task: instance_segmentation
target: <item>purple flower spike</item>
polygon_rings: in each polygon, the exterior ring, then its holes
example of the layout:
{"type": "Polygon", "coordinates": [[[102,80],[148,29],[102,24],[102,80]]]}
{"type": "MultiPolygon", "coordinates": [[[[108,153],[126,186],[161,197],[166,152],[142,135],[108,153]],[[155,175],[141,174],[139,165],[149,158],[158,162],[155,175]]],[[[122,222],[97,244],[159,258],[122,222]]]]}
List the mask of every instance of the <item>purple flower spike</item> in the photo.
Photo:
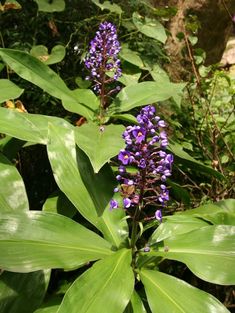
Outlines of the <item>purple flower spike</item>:
{"type": "Polygon", "coordinates": [[[93,79],[95,82],[94,90],[100,92],[101,90],[101,85],[104,79],[106,72],[112,72],[113,74],[111,81],[116,80],[121,76],[120,61],[118,58],[118,54],[121,48],[118,40],[117,39],[117,34],[116,27],[112,23],[104,22],[99,25],[99,29],[96,33],[95,37],[90,43],[90,48],[88,53],[84,60],[86,68],[90,71],[91,75],[90,79],[93,79]]]}
{"type": "Polygon", "coordinates": [[[116,200],[112,199],[111,198],[110,205],[110,210],[118,208],[118,202],[116,200]]]}
{"type": "Polygon", "coordinates": [[[164,151],[168,144],[167,133],[162,129],[166,126],[165,122],[155,115],[155,107],[149,105],[141,109],[140,113],[137,117],[138,125],[127,127],[122,136],[127,146],[119,152],[118,159],[121,163],[118,169],[119,173],[117,177],[121,186],[120,193],[123,198],[123,207],[132,215],[134,210],[139,210],[139,220],[149,220],[155,218],[161,222],[162,216],[161,210],[157,210],[154,216],[149,217],[147,211],[152,205],[156,205],[156,202],[160,203],[163,208],[169,199],[169,191],[164,183],[171,174],[173,160],[173,156],[164,151]]]}
{"type": "Polygon", "coordinates": [[[162,222],[162,214],[161,210],[157,210],[155,213],[155,217],[158,221],[162,222]]]}

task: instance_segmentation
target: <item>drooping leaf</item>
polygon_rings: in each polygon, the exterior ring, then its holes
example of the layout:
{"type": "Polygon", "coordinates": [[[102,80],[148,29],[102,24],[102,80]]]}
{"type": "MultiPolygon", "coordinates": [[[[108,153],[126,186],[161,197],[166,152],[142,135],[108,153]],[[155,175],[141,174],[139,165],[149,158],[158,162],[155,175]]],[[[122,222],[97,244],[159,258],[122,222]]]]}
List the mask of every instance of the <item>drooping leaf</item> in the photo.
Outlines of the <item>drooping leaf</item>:
{"type": "Polygon", "coordinates": [[[16,210],[19,211],[24,211],[29,209],[29,206],[26,192],[23,180],[22,179],[15,166],[0,152],[0,212],[4,212],[16,210]]]}
{"type": "Polygon", "coordinates": [[[76,129],[76,142],[79,147],[86,153],[89,158],[94,169],[95,173],[98,173],[102,166],[112,158],[118,154],[120,150],[124,147],[125,143],[122,138],[122,134],[125,128],[121,125],[105,125],[102,129],[98,126],[92,123],[88,123],[76,129]]]}
{"type": "Polygon", "coordinates": [[[187,233],[195,229],[199,229],[205,226],[208,226],[208,223],[202,220],[195,217],[189,217],[182,215],[171,215],[173,216],[169,216],[165,217],[163,223],[160,224],[158,228],[154,231],[151,237],[150,244],[155,244],[153,243],[159,242],[165,239],[176,235],[181,234],[187,233]]]}
{"type": "Polygon", "coordinates": [[[4,108],[0,108],[0,133],[6,134],[10,136],[18,138],[22,140],[36,143],[47,144],[48,140],[48,123],[51,123],[57,125],[62,128],[72,128],[74,127],[64,120],[65,119],[50,116],[26,113],[22,113],[4,108]]]}
{"type": "Polygon", "coordinates": [[[20,272],[29,272],[41,269],[56,268],[62,268],[71,269],[79,266],[89,261],[107,257],[108,255],[112,254],[109,243],[95,233],[87,229],[81,225],[64,216],[54,213],[35,211],[31,211],[23,213],[5,213],[1,214],[0,225],[0,268],[11,271],[20,272]]]}
{"type": "Polygon", "coordinates": [[[159,83],[150,81],[142,82],[134,85],[134,84],[126,87],[121,90],[111,105],[109,109],[112,113],[128,111],[136,107],[143,106],[152,103],[166,100],[182,92],[183,87],[184,88],[185,84],[179,84],[169,83],[163,85],[159,83]]]}
{"type": "Polygon", "coordinates": [[[50,276],[50,270],[43,271],[38,271],[31,273],[19,273],[3,272],[0,277],[0,313],[17,313],[22,312],[33,313],[35,310],[42,302],[46,292],[50,276]]]}
{"type": "Polygon", "coordinates": [[[111,12],[116,13],[120,15],[121,15],[123,11],[122,10],[120,6],[116,4],[111,4],[110,1],[105,1],[101,3],[99,0],[92,0],[92,2],[96,5],[103,11],[103,10],[107,10],[111,12]]]}
{"type": "Polygon", "coordinates": [[[168,313],[186,313],[197,312],[210,313],[214,312],[219,313],[229,313],[225,306],[221,303],[213,296],[201,290],[196,288],[181,280],[172,276],[157,271],[149,270],[142,270],[140,273],[141,281],[143,282],[146,292],[148,300],[152,313],[157,313],[161,312],[168,313]]]}
{"type": "Polygon", "coordinates": [[[15,99],[18,98],[23,92],[25,90],[19,87],[9,80],[7,79],[0,79],[0,103],[4,103],[3,102],[11,99],[15,99]]]}
{"type": "Polygon", "coordinates": [[[224,177],[222,174],[210,167],[205,165],[202,163],[198,161],[191,156],[185,151],[183,149],[181,145],[177,143],[170,143],[168,147],[168,148],[174,155],[176,160],[179,160],[184,164],[190,167],[191,168],[201,172],[207,174],[211,175],[221,180],[225,178],[224,177]]]}
{"type": "Polygon", "coordinates": [[[33,46],[31,50],[30,49],[30,54],[38,59],[44,63],[48,65],[54,64],[60,62],[64,59],[66,51],[65,52],[65,47],[61,45],[57,45],[53,47],[50,54],[48,54],[48,50],[46,46],[40,45],[36,45],[38,46],[33,46]]]}
{"type": "Polygon", "coordinates": [[[149,252],[149,255],[161,256],[168,259],[177,260],[186,264],[193,273],[202,279],[214,283],[226,285],[231,285],[235,283],[235,273],[233,269],[235,260],[235,226],[220,225],[218,226],[208,226],[186,233],[168,238],[164,240],[163,244],[153,244],[153,252],[149,252]]]}
{"type": "Polygon", "coordinates": [[[212,223],[213,224],[222,225],[234,225],[235,227],[235,199],[226,199],[218,202],[206,204],[194,209],[188,210],[184,211],[186,212],[179,213],[187,217],[188,216],[193,216],[201,218],[212,223]]]}
{"type": "Polygon", "coordinates": [[[73,130],[69,130],[64,128],[51,126],[49,131],[50,141],[47,147],[49,159],[53,170],[55,179],[58,185],[68,198],[84,217],[102,232],[106,238],[115,246],[119,246],[127,234],[126,227],[126,222],[121,221],[124,213],[121,210],[112,214],[108,208],[111,197],[112,196],[111,189],[113,189],[113,179],[109,173],[110,171],[104,168],[97,174],[95,174],[89,161],[85,154],[76,150],[73,130]]]}
{"type": "Polygon", "coordinates": [[[21,77],[36,85],[41,88],[46,92],[55,97],[61,99],[66,110],[79,114],[89,119],[89,118],[93,111],[92,109],[80,103],[78,98],[76,94],[71,91],[66,85],[62,79],[51,69],[46,65],[36,58],[25,52],[11,49],[0,48],[0,55],[5,62],[21,77]]]}
{"type": "Polygon", "coordinates": [[[44,0],[35,0],[33,1],[37,2],[39,11],[46,12],[59,12],[64,11],[65,7],[65,1],[63,0],[50,0],[52,1],[44,0]]]}
{"type": "Polygon", "coordinates": [[[162,24],[155,19],[151,19],[146,17],[144,19],[141,15],[136,12],[134,12],[132,18],[133,22],[138,30],[145,35],[151,38],[153,38],[159,41],[164,44],[167,38],[165,30],[162,24]]]}
{"type": "Polygon", "coordinates": [[[131,261],[131,251],[123,249],[117,252],[104,260],[99,261],[76,280],[66,293],[64,298],[58,311],[58,313],[92,313],[96,312],[109,313],[122,313],[130,299],[134,288],[134,275],[130,265],[131,261]]]}

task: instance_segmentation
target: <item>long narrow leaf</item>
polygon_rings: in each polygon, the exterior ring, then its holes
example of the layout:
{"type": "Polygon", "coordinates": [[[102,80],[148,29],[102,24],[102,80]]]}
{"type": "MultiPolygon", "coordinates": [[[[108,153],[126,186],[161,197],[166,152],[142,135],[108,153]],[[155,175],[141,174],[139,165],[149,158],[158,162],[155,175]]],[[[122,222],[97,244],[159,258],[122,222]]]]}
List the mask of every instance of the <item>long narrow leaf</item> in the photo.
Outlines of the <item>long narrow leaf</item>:
{"type": "Polygon", "coordinates": [[[230,313],[216,298],[205,292],[194,287],[183,281],[179,279],[166,274],[151,270],[142,270],[140,274],[141,280],[143,282],[147,295],[148,300],[152,313],[157,313],[161,312],[168,313],[190,313],[194,312],[196,313],[201,312],[206,313],[210,313],[214,312],[219,313],[230,313]]]}
{"type": "Polygon", "coordinates": [[[77,267],[89,261],[103,258],[111,254],[110,244],[93,232],[64,216],[55,213],[32,211],[22,213],[5,213],[1,215],[0,224],[0,268],[11,271],[20,272],[29,272],[41,269],[56,268],[64,268],[69,269],[77,267]]]}
{"type": "Polygon", "coordinates": [[[194,274],[203,279],[210,282],[226,285],[230,285],[235,283],[235,273],[234,269],[235,257],[235,226],[219,225],[221,226],[208,226],[197,229],[185,234],[175,236],[168,238],[162,243],[153,245],[153,252],[148,253],[151,255],[152,253],[157,256],[161,256],[168,259],[177,260],[185,263],[194,274]]]}
{"type": "Polygon", "coordinates": [[[76,280],[67,292],[57,313],[92,313],[96,312],[109,313],[123,313],[124,309],[131,298],[134,286],[134,275],[130,265],[131,261],[131,251],[123,249],[104,260],[98,261],[95,265],[76,280]]]}
{"type": "Polygon", "coordinates": [[[16,210],[22,211],[23,210],[28,210],[29,206],[26,192],[23,180],[22,179],[15,166],[7,159],[6,159],[2,153],[0,153],[0,212],[16,210]]]}

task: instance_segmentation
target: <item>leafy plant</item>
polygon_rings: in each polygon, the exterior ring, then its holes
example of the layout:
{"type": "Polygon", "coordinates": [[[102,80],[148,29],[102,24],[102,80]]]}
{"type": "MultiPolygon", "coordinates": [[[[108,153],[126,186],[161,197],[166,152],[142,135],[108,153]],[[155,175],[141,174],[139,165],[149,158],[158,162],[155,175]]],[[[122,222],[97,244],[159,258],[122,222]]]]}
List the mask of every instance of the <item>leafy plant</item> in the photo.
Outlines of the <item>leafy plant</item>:
{"type": "MultiPolygon", "coordinates": [[[[66,312],[121,312],[193,312],[229,312],[215,297],[171,275],[167,260],[175,260],[183,263],[198,277],[208,282],[225,285],[233,284],[235,280],[233,268],[234,260],[234,200],[230,199],[193,210],[168,215],[166,203],[169,199],[169,192],[166,184],[171,173],[174,155],[176,165],[183,164],[223,180],[223,175],[195,159],[174,142],[169,147],[163,119],[156,115],[155,106],[151,105],[142,108],[136,120],[135,113],[144,105],[180,96],[184,85],[168,82],[164,85],[157,81],[131,82],[119,92],[121,80],[118,55],[119,49],[115,27],[110,23],[102,23],[96,38],[92,43],[86,62],[87,68],[92,71],[90,77],[96,90],[81,89],[71,90],[58,74],[37,58],[23,51],[1,48],[0,55],[4,63],[23,79],[38,86],[51,96],[60,100],[64,108],[84,119],[82,125],[74,126],[69,119],[23,112],[12,108],[0,107],[0,133],[23,141],[22,145],[31,144],[45,145],[55,181],[60,190],[59,197],[64,207],[60,211],[57,199],[49,198],[42,211],[30,210],[23,181],[17,170],[3,153],[6,149],[6,137],[0,140],[1,149],[0,156],[1,181],[0,206],[0,248],[1,288],[0,305],[2,312],[66,312]],[[47,289],[51,268],[71,272],[72,283],[64,287],[63,297],[52,298],[42,304],[47,289]],[[122,121],[135,124],[124,128],[122,121]],[[15,296],[12,283],[20,294],[15,296]],[[29,297],[31,306],[25,306],[29,297]],[[23,294],[29,287],[30,293],[23,294]]],[[[6,79],[3,83],[2,102],[18,98],[23,90],[6,79]],[[5,89],[6,84],[13,88],[5,89]]],[[[149,36],[150,20],[134,16],[138,31],[149,36]]],[[[152,67],[146,66],[142,59],[137,58],[136,66],[155,77],[159,77],[152,67]]],[[[107,1],[103,3],[92,1],[102,9],[119,9],[107,1]]],[[[157,22],[151,27],[159,29],[160,41],[164,42],[163,29],[157,22]]],[[[123,59],[133,58],[124,54],[123,59]]]]}

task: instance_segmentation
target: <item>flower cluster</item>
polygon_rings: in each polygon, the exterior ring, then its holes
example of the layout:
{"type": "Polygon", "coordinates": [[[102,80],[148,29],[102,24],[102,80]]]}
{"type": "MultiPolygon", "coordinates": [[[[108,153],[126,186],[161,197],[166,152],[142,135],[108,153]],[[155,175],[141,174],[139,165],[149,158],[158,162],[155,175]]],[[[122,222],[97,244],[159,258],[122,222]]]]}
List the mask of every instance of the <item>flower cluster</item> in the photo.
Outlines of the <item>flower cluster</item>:
{"type": "Polygon", "coordinates": [[[116,27],[109,22],[104,22],[99,25],[99,29],[96,33],[95,37],[90,43],[90,48],[88,53],[85,59],[85,64],[92,76],[87,78],[95,81],[94,90],[100,92],[102,84],[106,83],[110,83],[111,81],[116,80],[121,76],[120,61],[118,58],[118,54],[121,48],[117,37],[116,27]],[[106,72],[113,72],[113,78],[106,78],[106,72]]]}
{"type": "MultiPolygon", "coordinates": [[[[169,199],[169,191],[164,183],[171,174],[173,160],[173,156],[165,151],[168,144],[167,134],[164,129],[166,126],[165,122],[155,115],[155,107],[150,105],[143,108],[137,117],[138,125],[127,127],[123,134],[126,145],[125,149],[120,151],[118,158],[121,164],[118,169],[119,173],[116,177],[119,182],[121,187],[113,191],[120,191],[123,197],[123,204],[124,208],[129,210],[134,207],[138,206],[140,210],[144,211],[145,207],[150,204],[152,205],[164,207],[169,199]],[[130,166],[136,168],[136,171],[128,172],[128,167],[130,166]]],[[[110,208],[113,209],[118,207],[118,202],[112,199],[110,202],[110,208]]],[[[161,221],[161,211],[159,208],[155,213],[155,218],[161,221]]]]}

